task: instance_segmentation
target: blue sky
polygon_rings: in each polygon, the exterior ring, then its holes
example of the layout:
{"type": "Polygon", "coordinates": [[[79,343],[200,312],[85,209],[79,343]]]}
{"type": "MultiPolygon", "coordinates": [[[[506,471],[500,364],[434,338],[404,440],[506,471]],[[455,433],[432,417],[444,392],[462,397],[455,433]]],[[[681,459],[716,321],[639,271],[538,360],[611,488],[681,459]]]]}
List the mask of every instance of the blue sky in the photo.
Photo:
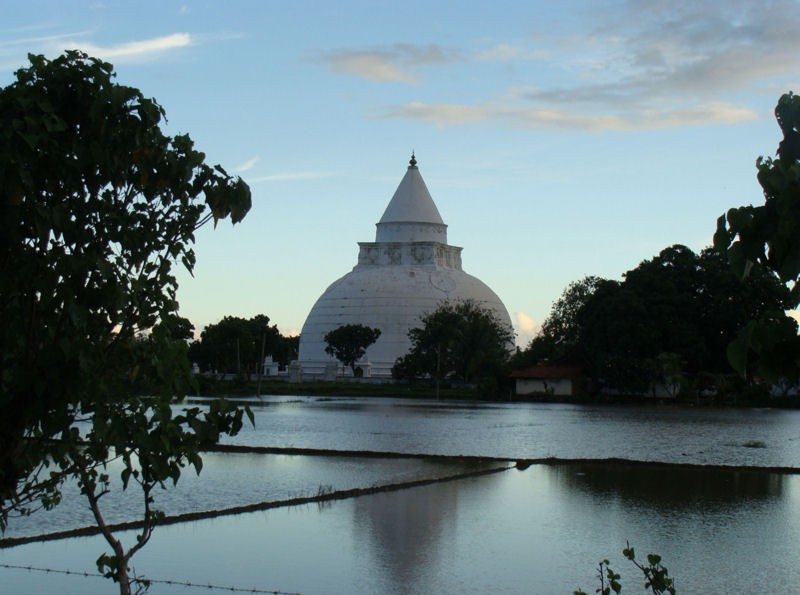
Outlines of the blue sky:
{"type": "Polygon", "coordinates": [[[208,160],[242,176],[252,187],[254,208],[242,224],[198,232],[195,277],[181,273],[180,311],[200,329],[226,315],[267,314],[283,333],[298,333],[308,312],[325,287],[355,266],[359,241],[374,241],[375,225],[405,172],[411,151],[447,225],[450,244],[462,246],[464,269],[483,280],[501,296],[517,326],[520,342],[525,344],[568,283],[590,274],[614,279],[667,246],[680,242],[697,251],[710,243],[717,217],[729,207],[762,201],[754,166],[757,155],[773,155],[780,137],[772,111],[781,93],[800,90],[800,2],[776,1],[497,2],[235,1],[173,2],[7,2],[0,25],[0,85],[8,84],[30,51],[53,57],[73,47],[114,63],[119,81],[157,99],[168,113],[168,134],[189,133],[208,160]]]}

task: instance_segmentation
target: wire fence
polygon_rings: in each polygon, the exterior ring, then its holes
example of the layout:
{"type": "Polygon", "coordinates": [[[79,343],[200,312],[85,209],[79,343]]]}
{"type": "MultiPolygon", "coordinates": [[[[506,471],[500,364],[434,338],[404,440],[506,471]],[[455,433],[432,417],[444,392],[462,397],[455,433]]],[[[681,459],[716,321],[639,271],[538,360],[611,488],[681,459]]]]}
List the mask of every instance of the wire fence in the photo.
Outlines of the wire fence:
{"type": "MultiPolygon", "coordinates": [[[[196,583],[188,581],[146,578],[145,580],[151,584],[158,584],[217,591],[222,591],[236,593],[247,593],[277,595],[301,595],[300,593],[275,590],[269,590],[253,587],[252,588],[227,585],[221,585],[209,583],[196,583]]],[[[65,569],[59,569],[44,567],[8,564],[0,563],[0,568],[15,570],[25,570],[31,572],[38,572],[52,574],[69,575],[87,578],[99,578],[107,580],[103,574],[83,571],[76,571],[65,569]]]]}
{"type": "MultiPolygon", "coordinates": [[[[505,471],[512,467],[506,462],[497,466],[497,460],[487,459],[483,461],[491,466],[480,466],[479,468],[441,477],[430,478],[352,489],[333,491],[322,490],[315,495],[278,500],[273,500],[225,508],[168,515],[159,521],[159,526],[174,524],[285,507],[328,502],[424,486],[439,483],[454,481],[487,474],[505,471]]],[[[39,535],[4,538],[0,539],[0,549],[24,545],[29,543],[50,541],[68,538],[96,535],[101,532],[98,526],[89,526],[39,535]]],[[[112,532],[142,528],[142,521],[132,521],[108,525],[112,532]]]]}
{"type": "MultiPolygon", "coordinates": [[[[470,457],[378,452],[360,452],[305,449],[237,446],[225,445],[213,449],[222,452],[244,452],[266,454],[293,454],[311,456],[359,456],[367,458],[414,458],[474,464],[471,469],[445,476],[338,491],[322,491],[313,496],[261,502],[247,505],[168,516],[160,523],[165,525],[282,507],[328,502],[458,480],[504,471],[514,468],[522,470],[532,465],[571,464],[589,462],[596,464],[617,464],[703,468],[723,468],[717,465],[671,464],[619,459],[563,459],[553,458],[512,460],[492,457],[470,457]]],[[[288,592],[279,590],[195,582],[175,579],[147,579],[150,584],[154,584],[233,593],[247,593],[281,595],[300,595],[296,592],[288,592]]],[[[36,542],[90,535],[99,533],[98,527],[84,527],[78,529],[34,536],[0,539],[0,549],[36,542]]],[[[19,565],[0,563],[0,568],[108,580],[101,573],[60,569],[30,565],[19,565]]],[[[784,474],[796,474],[800,471],[796,468],[773,467],[763,470],[784,474]]],[[[138,528],[140,523],[131,522],[111,525],[113,531],[138,528]]],[[[723,467],[727,469],[749,470],[751,467],[723,467]]]]}
{"type": "MultiPolygon", "coordinates": [[[[442,459],[477,464],[475,468],[450,475],[339,491],[322,491],[312,496],[265,502],[227,508],[188,513],[166,517],[158,524],[165,525],[282,507],[327,502],[451,481],[505,471],[512,467],[506,459],[475,457],[433,457],[426,455],[402,455],[392,452],[388,457],[442,459]]],[[[173,579],[160,579],[144,578],[150,585],[163,585],[232,593],[246,593],[280,595],[300,595],[299,593],[259,588],[196,582],[173,579]]],[[[0,539],[0,549],[35,542],[48,541],[100,533],[98,527],[83,527],[77,529],[33,536],[0,539]]],[[[70,570],[30,565],[19,565],[0,563],[0,568],[4,569],[74,576],[93,579],[97,578],[108,580],[102,573],[70,570]]],[[[129,522],[110,525],[111,530],[116,531],[137,528],[140,522],[129,522]]],[[[251,452],[275,451],[288,449],[232,448],[227,451],[244,450],[251,452]]],[[[353,453],[324,451],[327,456],[352,456],[353,453]]],[[[388,453],[368,453],[366,457],[386,457],[388,453]]],[[[312,454],[305,450],[305,455],[312,454]]]]}

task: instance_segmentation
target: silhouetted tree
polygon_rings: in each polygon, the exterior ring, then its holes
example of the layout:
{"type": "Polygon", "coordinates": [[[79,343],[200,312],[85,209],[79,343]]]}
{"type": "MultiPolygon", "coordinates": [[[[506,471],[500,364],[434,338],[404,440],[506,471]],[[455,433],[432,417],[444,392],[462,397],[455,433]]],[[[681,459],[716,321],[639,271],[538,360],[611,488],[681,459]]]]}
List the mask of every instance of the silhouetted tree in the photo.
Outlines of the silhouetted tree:
{"type": "Polygon", "coordinates": [[[545,320],[539,333],[526,348],[526,353],[521,353],[515,360],[520,363],[517,367],[534,364],[547,360],[555,360],[562,358],[575,349],[580,343],[581,334],[580,315],[583,308],[596,289],[604,280],[595,276],[587,276],[580,280],[569,284],[557,301],[553,305],[549,315],[545,320]]]}
{"type": "Polygon", "coordinates": [[[165,110],[136,89],[114,83],[112,65],[72,50],[53,60],[30,54],[30,67],[17,70],[15,81],[0,90],[0,513],[0,526],[5,528],[10,511],[28,513],[37,507],[51,508],[59,502],[62,483],[75,477],[112,552],[98,558],[98,568],[119,583],[121,593],[130,593],[129,560],[148,541],[161,513],[153,508],[154,488],[178,481],[184,466],[191,465],[200,473],[202,449],[217,441],[221,433],[235,434],[242,425],[242,410],[217,401],[204,413],[193,407],[175,415],[170,405],[187,391],[191,380],[185,340],[186,326],[177,315],[175,264],[181,263],[191,271],[195,261],[193,246],[196,230],[210,219],[240,221],[251,206],[250,190],[242,180],[228,176],[220,166],[208,167],[188,136],[166,137],[159,128],[165,110]],[[121,462],[123,490],[133,483],[141,488],[143,525],[127,550],[104,523],[100,502],[110,487],[105,465],[113,458],[121,462]],[[147,401],[138,397],[136,380],[143,375],[157,390],[147,401]]]}
{"type": "Polygon", "coordinates": [[[257,371],[261,365],[263,356],[271,355],[283,365],[287,365],[286,356],[291,357],[290,350],[286,344],[287,339],[281,335],[276,325],[269,326],[270,319],[267,315],[259,314],[248,319],[232,316],[226,316],[219,322],[205,327],[199,339],[189,347],[189,356],[192,362],[197,363],[201,370],[206,371],[210,370],[222,373],[249,373],[257,371]]]}
{"type": "Polygon", "coordinates": [[[723,373],[729,370],[723,348],[748,321],[770,311],[788,307],[788,291],[771,275],[755,274],[744,284],[739,283],[716,251],[708,249],[697,255],[685,246],[675,245],[664,250],[655,258],[644,261],[626,274],[623,282],[608,281],[598,285],[580,313],[581,341],[598,377],[620,390],[640,393],[663,373],[663,362],[670,361],[671,376],[676,376],[675,362],[682,362],[684,374],[691,378],[702,372],[723,373]]]}
{"type": "Polygon", "coordinates": [[[326,333],[324,340],[326,344],[325,352],[339,360],[342,364],[351,368],[354,376],[356,375],[356,362],[364,356],[368,348],[377,341],[381,334],[380,328],[372,328],[359,324],[346,324],[326,333]]]}
{"type": "Polygon", "coordinates": [[[466,383],[482,385],[484,392],[494,394],[505,377],[514,337],[512,329],[498,319],[492,311],[470,300],[454,302],[444,302],[436,310],[423,316],[420,326],[410,330],[411,349],[406,355],[398,359],[392,373],[399,378],[432,378],[438,387],[444,379],[466,383]]]}
{"type": "MultiPolygon", "coordinates": [[[[797,309],[800,304],[800,168],[800,98],[790,92],[780,98],[775,109],[775,115],[783,136],[775,159],[759,157],[756,163],[758,180],[763,190],[765,200],[763,205],[733,208],[719,218],[714,239],[715,247],[726,255],[733,269],[739,277],[744,279],[758,272],[774,275],[791,289],[790,307],[797,309]]],[[[728,354],[732,366],[744,376],[760,375],[775,380],[782,378],[794,383],[800,379],[800,340],[796,321],[787,315],[783,309],[777,308],[762,313],[757,319],[749,321],[729,347],[728,354]]]]}

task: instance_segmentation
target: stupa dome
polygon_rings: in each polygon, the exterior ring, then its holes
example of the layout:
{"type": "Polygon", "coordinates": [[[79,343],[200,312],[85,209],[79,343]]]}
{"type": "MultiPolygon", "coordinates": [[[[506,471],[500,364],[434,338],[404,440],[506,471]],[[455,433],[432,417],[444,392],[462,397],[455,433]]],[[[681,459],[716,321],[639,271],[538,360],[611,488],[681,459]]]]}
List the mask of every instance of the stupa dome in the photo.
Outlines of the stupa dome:
{"type": "Polygon", "coordinates": [[[447,244],[447,229],[416,165],[416,158],[412,155],[409,167],[377,225],[375,242],[359,242],[358,262],[352,271],[332,283],[319,298],[311,310],[301,331],[299,350],[299,369],[303,376],[321,376],[337,361],[326,353],[324,337],[329,331],[347,324],[360,324],[381,329],[381,334],[377,342],[368,348],[364,364],[365,374],[374,377],[390,377],[393,364],[410,349],[409,330],[420,325],[421,317],[435,310],[442,301],[471,300],[492,310],[500,321],[511,327],[510,317],[500,298],[482,281],[462,270],[461,259],[462,248],[447,244]]]}

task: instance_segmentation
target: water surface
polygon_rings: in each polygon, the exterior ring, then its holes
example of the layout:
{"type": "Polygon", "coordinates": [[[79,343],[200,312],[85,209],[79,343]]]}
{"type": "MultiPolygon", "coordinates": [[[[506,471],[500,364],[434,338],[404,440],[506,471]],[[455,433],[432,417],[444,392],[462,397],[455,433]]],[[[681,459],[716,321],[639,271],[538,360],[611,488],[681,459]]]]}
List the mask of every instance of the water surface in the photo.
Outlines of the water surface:
{"type": "MultiPolygon", "coordinates": [[[[800,484],[797,477],[763,473],[672,469],[651,474],[638,467],[557,466],[533,466],[528,469],[330,503],[269,511],[163,527],[136,559],[136,566],[151,577],[306,593],[570,593],[578,586],[591,593],[596,586],[594,569],[598,560],[607,556],[615,569],[622,573],[627,592],[638,593],[639,576],[620,553],[628,539],[642,556],[651,550],[662,554],[682,593],[792,593],[800,580],[800,571],[795,562],[800,543],[800,484]]],[[[91,560],[104,549],[98,538],[86,538],[31,545],[0,551],[0,561],[6,563],[55,562],[74,568],[92,570],[91,560]]],[[[106,593],[109,587],[97,579],[51,577],[6,569],[2,575],[11,592],[46,592],[55,584],[62,593],[106,593]]],[[[153,593],[182,593],[186,590],[159,584],[153,593]]]]}
{"type": "MultiPolygon", "coordinates": [[[[570,593],[579,586],[591,594],[596,587],[596,561],[607,557],[622,575],[627,592],[638,592],[639,576],[620,553],[629,540],[641,557],[652,550],[661,554],[682,593],[792,593],[800,579],[795,553],[800,550],[800,476],[752,470],[623,464],[584,463],[543,466],[327,503],[283,508],[158,528],[151,543],[134,558],[134,567],[151,578],[305,593],[570,593]]],[[[229,441],[249,445],[525,458],[556,457],[583,459],[625,458],[644,461],[745,466],[800,467],[800,411],[658,407],[463,403],[390,399],[329,399],[274,397],[252,401],[257,423],[229,441]]],[[[416,460],[216,453],[206,455],[203,476],[193,480],[190,472],[176,489],[158,496],[169,513],[210,509],[315,493],[321,486],[343,489],[448,475],[464,466],[416,460]]],[[[33,544],[0,550],[0,562],[94,572],[94,559],[108,549],[99,536],[33,544]]],[[[100,579],[0,569],[0,580],[7,592],[108,593],[112,585],[100,579]]],[[[88,513],[80,498],[70,496],[60,509],[11,526],[20,535],[87,523],[88,513]]],[[[132,505],[125,497],[110,500],[110,518],[132,518],[132,505]]],[[[158,583],[152,593],[185,593],[194,591],[158,583]]]]}
{"type": "Polygon", "coordinates": [[[328,399],[293,397],[264,397],[250,402],[256,417],[256,428],[248,427],[230,442],[239,444],[457,455],[468,455],[519,458],[621,458],[651,461],[704,464],[800,467],[800,410],[708,408],[704,407],[585,405],[517,403],[481,403],[392,399],[328,399]]]}

